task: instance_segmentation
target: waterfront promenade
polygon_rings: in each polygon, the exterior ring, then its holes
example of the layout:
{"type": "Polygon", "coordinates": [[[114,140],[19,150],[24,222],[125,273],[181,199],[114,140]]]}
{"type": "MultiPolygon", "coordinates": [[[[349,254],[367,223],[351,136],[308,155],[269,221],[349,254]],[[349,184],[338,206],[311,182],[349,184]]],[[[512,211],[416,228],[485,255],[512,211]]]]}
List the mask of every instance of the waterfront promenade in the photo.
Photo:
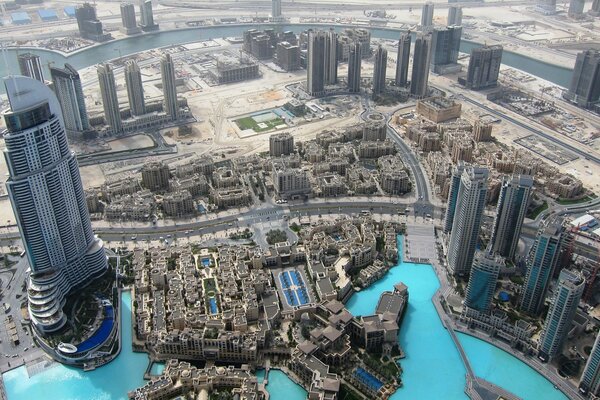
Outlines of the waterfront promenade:
{"type": "Polygon", "coordinates": [[[580,394],[576,386],[562,377],[548,364],[543,363],[535,357],[528,357],[512,348],[506,343],[490,337],[482,332],[471,329],[456,319],[454,315],[447,312],[442,305],[441,301],[454,291],[449,282],[447,272],[440,264],[437,255],[428,258],[440,282],[440,287],[431,300],[444,326],[448,331],[459,352],[467,371],[467,387],[465,391],[472,400],[480,398],[484,400],[490,397],[475,397],[488,391],[508,399],[514,399],[518,398],[501,388],[475,376],[471,368],[468,358],[454,332],[467,334],[494,346],[506,352],[529,366],[543,376],[570,399],[584,399],[580,394]]]}

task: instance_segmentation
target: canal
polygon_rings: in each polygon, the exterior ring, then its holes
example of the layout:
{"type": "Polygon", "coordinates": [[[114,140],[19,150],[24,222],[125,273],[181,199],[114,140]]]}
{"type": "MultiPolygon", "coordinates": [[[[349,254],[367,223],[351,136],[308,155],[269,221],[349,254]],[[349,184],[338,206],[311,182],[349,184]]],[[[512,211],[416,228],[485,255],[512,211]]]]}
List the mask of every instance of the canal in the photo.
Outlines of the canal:
{"type": "MultiPolygon", "coordinates": [[[[161,47],[215,38],[242,36],[243,31],[252,28],[260,29],[267,26],[256,24],[243,24],[241,25],[223,25],[153,33],[113,41],[85,49],[66,57],[56,52],[41,49],[27,50],[7,49],[7,59],[11,73],[18,73],[17,54],[27,51],[40,55],[48,77],[47,64],[52,63],[57,66],[61,66],[67,61],[77,69],[80,69],[122,56],[161,47]]],[[[573,69],[569,69],[505,50],[503,56],[503,64],[504,64],[549,81],[563,87],[568,87],[573,69]]],[[[372,28],[372,38],[398,39],[398,30],[382,28],[372,28]]],[[[283,26],[283,30],[290,30],[297,33],[310,28],[324,28],[324,25],[304,24],[292,24],[283,26]]],[[[461,40],[461,52],[470,53],[471,49],[481,45],[465,40],[461,40]]],[[[6,66],[1,62],[0,69],[0,76],[7,75],[6,66]]],[[[346,27],[338,26],[336,28],[339,32],[346,27]]],[[[4,91],[3,85],[0,90],[4,91]]]]}

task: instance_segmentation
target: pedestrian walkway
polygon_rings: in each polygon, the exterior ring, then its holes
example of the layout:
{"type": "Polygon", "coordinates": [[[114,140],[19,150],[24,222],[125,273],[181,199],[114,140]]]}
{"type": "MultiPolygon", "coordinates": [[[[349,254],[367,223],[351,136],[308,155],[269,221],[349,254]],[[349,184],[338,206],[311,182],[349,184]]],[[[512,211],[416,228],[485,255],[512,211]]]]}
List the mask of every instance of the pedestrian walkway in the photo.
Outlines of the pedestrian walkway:
{"type": "Polygon", "coordinates": [[[437,257],[437,250],[434,226],[433,224],[420,224],[416,225],[412,224],[407,224],[407,231],[404,237],[405,242],[403,247],[405,252],[404,256],[404,260],[415,263],[424,263],[431,264],[437,257]]]}

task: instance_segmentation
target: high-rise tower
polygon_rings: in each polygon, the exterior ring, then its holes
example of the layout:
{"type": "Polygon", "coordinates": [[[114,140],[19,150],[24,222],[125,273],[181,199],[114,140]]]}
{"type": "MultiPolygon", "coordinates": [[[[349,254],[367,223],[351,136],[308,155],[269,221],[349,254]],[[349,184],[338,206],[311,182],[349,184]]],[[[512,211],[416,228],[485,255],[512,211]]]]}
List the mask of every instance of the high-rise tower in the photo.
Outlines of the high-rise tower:
{"type": "Polygon", "coordinates": [[[90,126],[80,77],[77,71],[69,64],[65,64],[63,69],[54,67],[50,68],[51,77],[55,93],[61,106],[64,125],[68,133],[75,132],[84,132],[90,130],[90,126]]]}
{"type": "Polygon", "coordinates": [[[127,60],[124,71],[128,97],[129,102],[132,115],[137,116],[142,115],[146,113],[145,107],[144,94],[141,74],[139,66],[135,60],[127,60]]]}
{"type": "Polygon", "coordinates": [[[348,70],[348,90],[352,93],[356,93],[360,92],[361,74],[361,59],[362,61],[361,45],[358,41],[351,44],[349,49],[348,70]]]}
{"type": "Polygon", "coordinates": [[[482,217],[486,202],[488,170],[483,168],[467,166],[462,174],[456,201],[455,213],[448,248],[448,267],[452,274],[456,275],[465,276],[469,274],[477,244],[482,217]]]}
{"type": "Polygon", "coordinates": [[[421,23],[421,30],[426,30],[433,26],[433,24],[434,4],[431,2],[427,2],[422,6],[421,23]]]}
{"type": "Polygon", "coordinates": [[[447,26],[461,26],[462,24],[462,18],[463,14],[462,7],[457,5],[450,5],[448,9],[447,26]]]}
{"type": "Polygon", "coordinates": [[[44,82],[43,70],[40,61],[40,57],[34,54],[30,53],[24,53],[18,55],[18,62],[20,71],[23,76],[29,77],[37,80],[41,82],[44,82]]]}
{"type": "Polygon", "coordinates": [[[78,25],[79,32],[82,38],[98,41],[104,41],[111,38],[110,34],[105,34],[103,31],[103,24],[97,19],[95,6],[88,3],[84,3],[75,9],[75,13],[78,25]]]}
{"type": "Polygon", "coordinates": [[[447,207],[444,222],[443,233],[449,233],[452,229],[457,201],[461,178],[464,171],[465,166],[464,161],[459,161],[457,165],[454,168],[450,180],[450,186],[449,190],[447,207]]]}
{"type": "Polygon", "coordinates": [[[427,34],[418,34],[416,38],[413,56],[413,61],[411,81],[410,94],[416,97],[425,97],[428,93],[428,82],[430,65],[431,47],[431,33],[427,34]]]}
{"type": "Polygon", "coordinates": [[[539,342],[538,351],[538,357],[545,362],[549,361],[560,353],[569,331],[585,286],[585,280],[579,271],[565,270],[561,271],[558,280],[558,285],[554,294],[550,308],[546,317],[539,342]]]}
{"type": "Polygon", "coordinates": [[[583,17],[583,11],[585,4],[585,0],[571,0],[569,4],[568,15],[569,17],[578,19],[583,17]]]}
{"type": "Polygon", "coordinates": [[[4,135],[6,147],[4,153],[9,173],[6,185],[31,270],[27,292],[29,312],[33,325],[42,333],[54,332],[63,327],[67,319],[62,309],[67,295],[87,285],[106,271],[107,261],[101,241],[94,236],[92,229],[76,157],[69,147],[62,119],[62,112],[56,96],[44,83],[21,76],[5,78],[5,85],[11,109],[3,112],[8,132],[4,135]]]}
{"type": "Polygon", "coordinates": [[[462,26],[450,26],[446,27],[435,27],[432,32],[431,57],[430,61],[435,73],[442,74],[451,71],[455,71],[460,69],[460,67],[457,63],[462,33],[462,26]]]}
{"type": "Polygon", "coordinates": [[[588,12],[590,15],[595,16],[600,16],[600,0],[593,0],[590,10],[588,12]]]}
{"type": "Polygon", "coordinates": [[[140,28],[137,25],[135,13],[135,6],[131,3],[121,3],[120,8],[122,23],[123,32],[128,35],[138,33],[140,32],[140,28]]]}
{"type": "Polygon", "coordinates": [[[119,133],[123,131],[122,119],[121,117],[113,69],[111,65],[107,63],[103,64],[100,64],[97,68],[98,77],[104,112],[105,123],[110,127],[113,133],[119,133]]]}
{"type": "Polygon", "coordinates": [[[395,79],[395,85],[399,87],[403,87],[407,86],[408,82],[408,73],[410,54],[410,50],[412,38],[411,37],[411,31],[401,33],[398,45],[397,60],[395,79]]]}
{"type": "Polygon", "coordinates": [[[307,76],[307,92],[313,96],[318,96],[324,94],[325,61],[325,48],[326,36],[324,32],[318,31],[319,32],[310,31],[308,37],[307,76]]]}
{"type": "Polygon", "coordinates": [[[533,185],[533,180],[531,176],[525,175],[519,175],[509,179],[505,178],[502,184],[497,205],[497,210],[490,241],[491,250],[508,259],[513,259],[518,243],[522,226],[529,204],[530,195],[533,185]]]}
{"type": "Polygon", "coordinates": [[[552,223],[540,228],[533,246],[529,254],[526,262],[527,266],[526,278],[522,290],[520,302],[520,308],[524,311],[536,315],[540,312],[543,305],[550,282],[560,258],[560,254],[564,239],[564,228],[559,224],[552,223]]]}
{"type": "Polygon", "coordinates": [[[272,11],[271,15],[272,21],[276,22],[281,21],[282,17],[282,13],[281,0],[272,0],[272,11]]]}
{"type": "Polygon", "coordinates": [[[598,334],[582,374],[580,381],[579,388],[582,393],[586,394],[590,393],[597,397],[600,393],[600,334],[598,334]]]}
{"type": "Polygon", "coordinates": [[[140,26],[143,31],[153,31],[159,29],[159,25],[154,22],[152,0],[140,0],[140,26]]]}
{"type": "Polygon", "coordinates": [[[465,300],[465,306],[479,312],[486,313],[490,311],[491,306],[499,272],[502,265],[502,258],[488,251],[478,251],[474,258],[466,291],[465,300]]]}
{"type": "Polygon", "coordinates": [[[380,45],[379,45],[375,53],[375,60],[373,78],[372,94],[374,98],[375,97],[382,93],[384,93],[386,88],[386,81],[387,59],[387,50],[380,45]]]}
{"type": "Polygon", "coordinates": [[[502,59],[503,49],[501,45],[486,46],[472,49],[469,61],[467,76],[464,83],[467,88],[477,90],[496,86],[497,84],[502,59]]]}
{"type": "Polygon", "coordinates": [[[333,29],[325,33],[326,37],[324,55],[324,85],[331,85],[337,83],[337,70],[338,66],[337,47],[338,42],[336,33],[333,29]]]}
{"type": "Polygon", "coordinates": [[[594,105],[600,103],[600,51],[596,50],[587,50],[578,54],[570,86],[568,91],[563,96],[568,100],[576,103],[581,107],[590,108],[594,105]]]}
{"type": "Polygon", "coordinates": [[[174,63],[169,53],[166,53],[161,56],[160,64],[162,83],[164,98],[164,111],[170,116],[171,120],[177,120],[179,117],[179,106],[177,96],[175,70],[174,63]]]}

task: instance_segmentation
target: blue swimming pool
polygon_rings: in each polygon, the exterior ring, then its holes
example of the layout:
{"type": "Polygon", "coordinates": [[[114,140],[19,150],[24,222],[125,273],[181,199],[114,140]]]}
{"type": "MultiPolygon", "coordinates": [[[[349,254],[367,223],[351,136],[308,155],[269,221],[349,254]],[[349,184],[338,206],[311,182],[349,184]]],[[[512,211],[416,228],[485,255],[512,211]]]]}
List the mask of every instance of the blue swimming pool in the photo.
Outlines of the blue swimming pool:
{"type": "Polygon", "coordinates": [[[210,297],[209,300],[209,305],[211,314],[216,314],[218,311],[216,299],[214,297],[210,297]]]}
{"type": "Polygon", "coordinates": [[[294,285],[299,286],[304,286],[304,281],[303,283],[302,279],[297,271],[290,271],[288,272],[294,285]]]}
{"type": "Polygon", "coordinates": [[[80,353],[88,351],[97,347],[106,341],[110,334],[112,330],[114,325],[114,321],[113,317],[114,315],[112,306],[105,306],[105,317],[100,326],[94,333],[93,335],[83,342],[77,346],[77,352],[80,353]]]}
{"type": "Polygon", "coordinates": [[[202,258],[201,261],[202,265],[207,268],[208,267],[210,267],[211,260],[208,258],[202,258]]]}
{"type": "Polygon", "coordinates": [[[107,365],[92,371],[86,372],[81,369],[58,364],[33,375],[29,376],[26,367],[20,367],[7,372],[2,375],[8,400],[27,400],[31,399],[66,400],[127,400],[127,392],[145,384],[143,376],[149,360],[147,354],[134,352],[132,346],[132,309],[130,292],[122,292],[122,311],[120,315],[122,334],[122,349],[117,358],[107,365]]]}
{"type": "Polygon", "coordinates": [[[354,372],[355,377],[361,382],[373,390],[378,391],[382,386],[383,388],[383,383],[378,379],[368,372],[359,366],[354,372]]]}

